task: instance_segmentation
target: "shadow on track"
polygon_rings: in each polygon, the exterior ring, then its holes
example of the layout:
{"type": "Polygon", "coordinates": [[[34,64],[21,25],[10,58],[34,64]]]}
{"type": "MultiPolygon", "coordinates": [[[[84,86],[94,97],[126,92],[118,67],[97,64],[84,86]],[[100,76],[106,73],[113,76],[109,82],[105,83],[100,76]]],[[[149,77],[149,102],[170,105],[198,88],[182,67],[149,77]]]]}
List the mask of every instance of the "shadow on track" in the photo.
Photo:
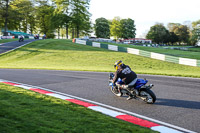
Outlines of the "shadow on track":
{"type": "Polygon", "coordinates": [[[194,101],[179,100],[173,99],[167,99],[157,98],[157,100],[155,104],[158,105],[171,106],[185,108],[196,109],[200,109],[200,102],[194,101]]]}

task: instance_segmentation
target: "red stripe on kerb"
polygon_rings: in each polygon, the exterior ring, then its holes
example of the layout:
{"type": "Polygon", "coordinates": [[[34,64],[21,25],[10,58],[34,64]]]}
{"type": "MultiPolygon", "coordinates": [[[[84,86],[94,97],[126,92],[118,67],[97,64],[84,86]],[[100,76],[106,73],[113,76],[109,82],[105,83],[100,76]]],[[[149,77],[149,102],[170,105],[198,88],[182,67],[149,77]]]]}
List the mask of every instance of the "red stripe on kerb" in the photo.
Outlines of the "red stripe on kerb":
{"type": "Polygon", "coordinates": [[[160,125],[146,120],[144,120],[133,116],[127,115],[120,115],[115,118],[121,119],[125,121],[127,121],[134,124],[149,128],[156,126],[158,126],[160,125]]]}
{"type": "Polygon", "coordinates": [[[44,90],[31,88],[30,90],[37,92],[42,94],[53,93],[53,92],[46,91],[44,90]]]}
{"type": "Polygon", "coordinates": [[[9,82],[1,82],[9,85],[14,85],[12,86],[16,85],[20,85],[18,84],[17,84],[9,82]]]}
{"type": "Polygon", "coordinates": [[[81,105],[86,107],[93,106],[98,106],[93,104],[92,104],[78,100],[74,99],[66,99],[66,100],[76,104],[81,105]]]}

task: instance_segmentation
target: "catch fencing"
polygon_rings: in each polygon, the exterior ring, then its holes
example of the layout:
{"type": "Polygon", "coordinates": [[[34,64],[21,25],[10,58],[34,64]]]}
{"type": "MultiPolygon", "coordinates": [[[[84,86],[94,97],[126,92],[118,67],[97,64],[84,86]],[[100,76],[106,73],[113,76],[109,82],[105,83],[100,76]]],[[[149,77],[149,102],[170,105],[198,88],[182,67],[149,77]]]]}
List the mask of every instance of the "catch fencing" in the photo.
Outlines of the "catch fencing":
{"type": "Polygon", "coordinates": [[[200,60],[186,58],[171,56],[157,53],[151,52],[146,51],[132,48],[118,46],[114,45],[106,44],[95,42],[88,41],[77,39],[76,38],[75,43],[86,45],[88,45],[90,46],[102,48],[114,51],[125,52],[131,54],[138,55],[151,58],[160,60],[170,62],[184,65],[195,66],[200,67],[200,60]]]}

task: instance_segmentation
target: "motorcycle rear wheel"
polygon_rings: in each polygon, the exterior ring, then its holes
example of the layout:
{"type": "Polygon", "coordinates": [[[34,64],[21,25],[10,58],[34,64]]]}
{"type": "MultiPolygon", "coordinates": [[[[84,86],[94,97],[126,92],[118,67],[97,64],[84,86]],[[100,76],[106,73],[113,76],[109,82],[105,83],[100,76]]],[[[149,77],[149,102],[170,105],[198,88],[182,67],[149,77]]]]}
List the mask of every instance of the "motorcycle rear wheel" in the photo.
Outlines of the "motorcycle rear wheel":
{"type": "Polygon", "coordinates": [[[151,104],[155,103],[156,99],[156,97],[154,93],[150,90],[148,89],[143,89],[145,90],[141,90],[140,93],[140,97],[142,97],[142,100],[149,104],[151,104]]]}
{"type": "Polygon", "coordinates": [[[122,93],[116,88],[118,87],[110,87],[112,86],[109,87],[112,93],[117,96],[120,97],[122,96],[122,93]]]}

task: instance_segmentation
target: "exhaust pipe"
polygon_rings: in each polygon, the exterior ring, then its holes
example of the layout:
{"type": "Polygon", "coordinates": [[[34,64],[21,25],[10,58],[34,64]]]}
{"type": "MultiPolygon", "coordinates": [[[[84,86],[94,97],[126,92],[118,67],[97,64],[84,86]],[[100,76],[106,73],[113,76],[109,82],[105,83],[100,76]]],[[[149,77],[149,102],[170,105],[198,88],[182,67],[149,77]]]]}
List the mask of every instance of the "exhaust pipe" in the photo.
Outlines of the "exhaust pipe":
{"type": "Polygon", "coordinates": [[[149,85],[149,89],[150,89],[155,85],[151,84],[149,85]]]}

